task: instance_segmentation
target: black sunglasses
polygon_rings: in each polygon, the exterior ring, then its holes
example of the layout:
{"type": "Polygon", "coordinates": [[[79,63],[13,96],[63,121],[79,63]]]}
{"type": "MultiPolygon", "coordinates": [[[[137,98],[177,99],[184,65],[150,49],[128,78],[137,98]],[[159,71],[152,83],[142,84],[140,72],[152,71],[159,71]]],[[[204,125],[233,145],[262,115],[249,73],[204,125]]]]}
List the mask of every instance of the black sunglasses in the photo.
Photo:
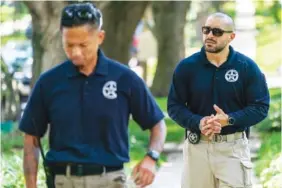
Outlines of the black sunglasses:
{"type": "Polygon", "coordinates": [[[219,37],[223,35],[225,33],[231,33],[234,31],[226,31],[219,28],[212,28],[207,26],[203,26],[202,29],[202,33],[207,35],[211,32],[209,31],[212,31],[212,34],[217,37],[219,37]]]}
{"type": "Polygon", "coordinates": [[[87,8],[82,8],[78,10],[70,8],[68,8],[63,11],[62,19],[63,18],[65,20],[72,20],[76,18],[83,21],[88,21],[96,23],[100,24],[99,25],[99,29],[101,28],[102,24],[102,19],[101,15],[94,7],[92,11],[87,8]]]}

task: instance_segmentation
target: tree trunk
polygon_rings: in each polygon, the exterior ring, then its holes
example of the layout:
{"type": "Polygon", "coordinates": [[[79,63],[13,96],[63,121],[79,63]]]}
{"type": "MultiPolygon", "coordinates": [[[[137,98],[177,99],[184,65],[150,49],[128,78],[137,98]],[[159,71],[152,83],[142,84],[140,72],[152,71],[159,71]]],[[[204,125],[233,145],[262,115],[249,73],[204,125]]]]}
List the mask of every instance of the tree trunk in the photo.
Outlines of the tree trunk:
{"type": "Polygon", "coordinates": [[[32,17],[32,28],[33,33],[32,37],[33,53],[33,73],[32,84],[39,78],[40,73],[44,71],[65,60],[66,56],[63,50],[60,29],[60,17],[63,7],[68,3],[63,1],[26,1],[25,3],[29,10],[32,17]]]}
{"type": "Polygon", "coordinates": [[[102,48],[106,55],[124,64],[127,64],[129,60],[129,52],[132,40],[133,35],[136,27],[143,15],[147,5],[148,5],[148,1],[139,1],[134,2],[126,1],[117,1],[106,4],[102,10],[103,14],[104,22],[103,29],[105,30],[106,34],[105,40],[102,48]]]}
{"type": "MultiPolygon", "coordinates": [[[[44,1],[40,2],[36,1],[24,1],[25,5],[27,6],[32,17],[33,36],[32,37],[33,50],[34,56],[32,85],[38,78],[42,71],[44,71],[65,60],[66,58],[65,52],[63,51],[60,28],[60,15],[63,8],[65,6],[69,3],[74,3],[69,1],[44,1]]],[[[138,22],[141,18],[148,2],[99,2],[95,3],[102,11],[104,18],[104,28],[106,32],[106,38],[102,48],[108,56],[126,64],[129,59],[129,50],[132,39],[132,37],[138,22]]]]}
{"type": "Polygon", "coordinates": [[[184,33],[184,29],[186,22],[186,14],[190,6],[190,2],[168,1],[166,2],[154,2],[152,7],[155,21],[155,32],[158,44],[158,62],[155,76],[153,82],[152,91],[154,95],[160,97],[167,96],[173,73],[176,65],[181,59],[185,57],[184,33]]]}

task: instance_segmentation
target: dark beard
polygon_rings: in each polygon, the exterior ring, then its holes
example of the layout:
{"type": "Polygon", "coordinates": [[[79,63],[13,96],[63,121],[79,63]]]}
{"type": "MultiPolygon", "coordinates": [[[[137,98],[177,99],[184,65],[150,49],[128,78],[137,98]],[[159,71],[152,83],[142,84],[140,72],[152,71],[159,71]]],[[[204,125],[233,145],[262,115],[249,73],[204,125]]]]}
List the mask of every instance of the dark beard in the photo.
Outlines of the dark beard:
{"type": "Polygon", "coordinates": [[[213,53],[218,53],[222,51],[225,47],[226,46],[218,48],[217,48],[210,50],[212,49],[207,49],[205,45],[204,44],[204,48],[206,52],[213,53]]]}

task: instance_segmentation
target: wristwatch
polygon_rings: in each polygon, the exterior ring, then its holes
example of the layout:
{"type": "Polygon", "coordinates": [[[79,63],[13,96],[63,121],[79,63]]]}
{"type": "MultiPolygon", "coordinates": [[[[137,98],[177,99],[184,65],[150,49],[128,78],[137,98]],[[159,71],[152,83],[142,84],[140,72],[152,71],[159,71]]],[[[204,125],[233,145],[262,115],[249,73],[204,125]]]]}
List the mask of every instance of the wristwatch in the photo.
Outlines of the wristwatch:
{"type": "Polygon", "coordinates": [[[158,161],[158,160],[160,157],[160,153],[158,151],[154,150],[150,150],[147,152],[147,156],[148,156],[153,159],[153,160],[158,161]]]}
{"type": "Polygon", "coordinates": [[[228,117],[228,125],[234,125],[235,121],[236,120],[232,117],[228,117]]]}

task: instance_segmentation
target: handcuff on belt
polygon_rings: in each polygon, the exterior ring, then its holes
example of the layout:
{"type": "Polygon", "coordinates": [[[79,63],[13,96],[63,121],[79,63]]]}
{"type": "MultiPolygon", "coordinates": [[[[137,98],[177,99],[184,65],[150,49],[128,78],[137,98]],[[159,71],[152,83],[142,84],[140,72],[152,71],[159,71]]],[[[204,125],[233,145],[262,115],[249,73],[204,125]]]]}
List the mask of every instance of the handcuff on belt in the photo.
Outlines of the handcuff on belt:
{"type": "Polygon", "coordinates": [[[199,143],[200,139],[200,134],[195,132],[192,132],[188,130],[187,132],[187,136],[188,140],[191,144],[195,144],[199,143]]]}

